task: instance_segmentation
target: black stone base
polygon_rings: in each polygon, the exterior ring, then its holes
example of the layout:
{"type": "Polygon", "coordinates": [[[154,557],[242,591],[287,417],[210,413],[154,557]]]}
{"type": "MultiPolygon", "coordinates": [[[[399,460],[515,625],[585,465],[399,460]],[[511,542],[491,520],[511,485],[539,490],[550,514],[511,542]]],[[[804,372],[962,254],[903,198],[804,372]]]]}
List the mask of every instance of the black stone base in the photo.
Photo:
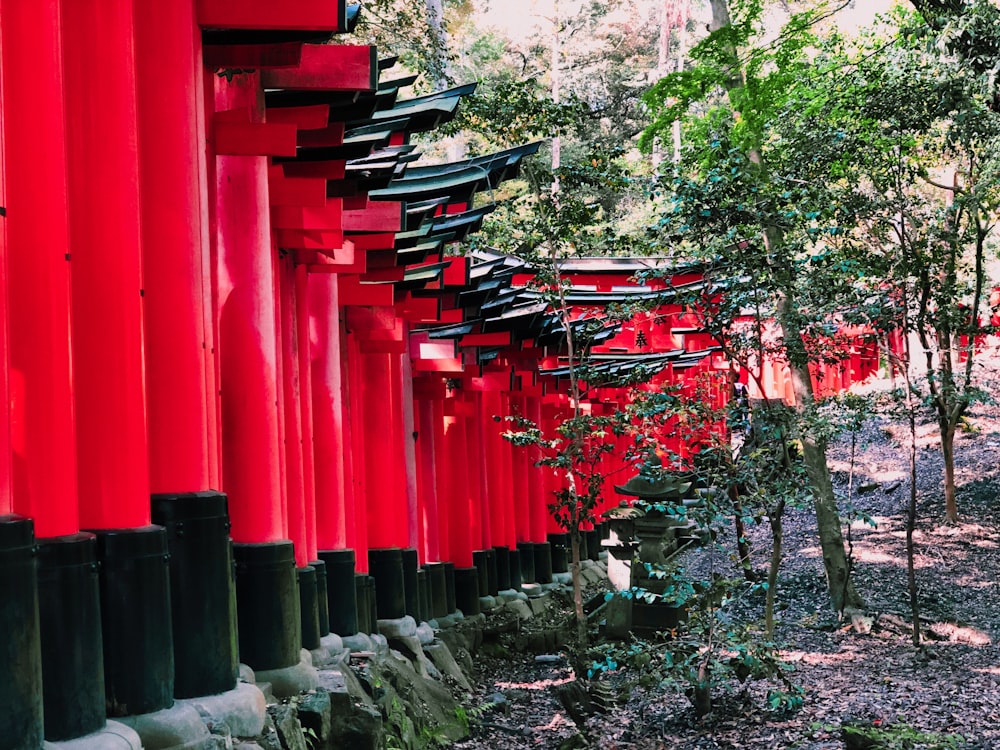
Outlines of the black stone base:
{"type": "Polygon", "coordinates": [[[599,529],[595,529],[582,532],[585,534],[587,543],[587,559],[594,561],[598,561],[601,548],[601,533],[599,529]]]}
{"type": "Polygon", "coordinates": [[[235,687],[238,673],[236,601],[230,528],[226,494],[205,490],[204,492],[154,494],[151,498],[151,521],[166,528],[169,560],[175,672],[174,698],[190,698],[227,692],[235,687]]]}
{"type": "Polygon", "coordinates": [[[417,550],[412,548],[403,548],[401,552],[403,571],[404,597],[404,613],[413,617],[419,622],[419,596],[417,575],[419,566],[417,550]]]}
{"type": "Polygon", "coordinates": [[[509,549],[505,546],[496,546],[493,548],[496,562],[496,588],[499,590],[506,590],[511,588],[510,575],[509,549]]]}
{"type": "Polygon", "coordinates": [[[535,554],[534,543],[530,542],[518,542],[518,554],[520,566],[520,574],[522,583],[534,583],[536,578],[535,563],[535,554]]]}
{"type": "Polygon", "coordinates": [[[520,551],[516,549],[508,550],[509,578],[509,589],[519,590],[522,585],[520,551]]]}
{"type": "Polygon", "coordinates": [[[234,544],[233,551],[236,564],[236,587],[240,660],[255,670],[280,669],[297,665],[300,659],[302,625],[298,583],[292,542],[282,541],[252,544],[234,544]]]}
{"type": "Polygon", "coordinates": [[[532,544],[533,549],[535,576],[535,582],[542,584],[552,583],[553,565],[552,560],[551,545],[547,542],[541,542],[532,544]]]}
{"type": "Polygon", "coordinates": [[[569,571],[570,546],[570,537],[569,533],[551,533],[546,536],[550,545],[551,563],[551,569],[552,573],[565,573],[569,571]]]}
{"type": "Polygon", "coordinates": [[[344,550],[320,550],[317,555],[326,567],[326,576],[329,625],[329,632],[342,636],[350,636],[359,632],[357,587],[355,577],[355,554],[352,549],[344,550]]]}
{"type": "Polygon", "coordinates": [[[368,550],[369,574],[375,581],[376,619],[400,619],[406,614],[406,592],[402,549],[397,548],[382,548],[368,550]]]}
{"type": "Polygon", "coordinates": [[[0,727],[0,737],[5,745],[15,748],[40,748],[44,738],[41,649],[34,533],[32,520],[18,515],[0,515],[0,602],[0,633],[4,634],[0,648],[0,727]]]}
{"type": "Polygon", "coordinates": [[[357,611],[356,616],[356,632],[367,634],[373,632],[375,624],[371,617],[373,591],[370,581],[370,577],[364,573],[357,573],[355,577],[355,584],[357,611]]]}
{"type": "Polygon", "coordinates": [[[106,721],[104,667],[96,536],[80,532],[73,535],[38,539],[38,593],[42,656],[45,739],[55,742],[73,739],[101,730],[106,721]]]}
{"type": "Polygon", "coordinates": [[[469,568],[456,568],[454,572],[456,600],[457,609],[467,616],[479,615],[480,611],[479,571],[474,567],[469,568]]]}
{"type": "Polygon", "coordinates": [[[448,609],[446,574],[445,564],[441,562],[426,563],[423,568],[427,576],[430,601],[429,614],[430,618],[442,618],[449,614],[455,608],[448,609]]]}
{"type": "Polygon", "coordinates": [[[330,633],[328,589],[326,566],[322,560],[309,561],[309,565],[315,569],[316,573],[317,610],[319,626],[319,632],[321,638],[330,633]]]}
{"type": "Polygon", "coordinates": [[[300,614],[302,631],[301,635],[303,648],[310,650],[318,649],[321,644],[319,622],[317,581],[316,570],[311,565],[297,568],[297,578],[299,590],[300,614]]]}
{"type": "Polygon", "coordinates": [[[455,565],[451,562],[442,562],[445,572],[446,597],[447,613],[454,612],[457,608],[457,601],[455,577],[455,565]]]}

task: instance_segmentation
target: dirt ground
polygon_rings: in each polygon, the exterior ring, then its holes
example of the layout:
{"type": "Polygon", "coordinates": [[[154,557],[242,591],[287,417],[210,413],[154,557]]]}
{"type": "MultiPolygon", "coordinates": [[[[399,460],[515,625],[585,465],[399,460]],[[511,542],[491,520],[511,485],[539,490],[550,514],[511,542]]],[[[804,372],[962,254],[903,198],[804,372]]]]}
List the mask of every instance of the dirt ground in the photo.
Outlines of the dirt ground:
{"type": "MultiPolygon", "coordinates": [[[[910,641],[904,534],[905,506],[909,496],[905,427],[882,418],[872,418],[858,436],[853,472],[853,505],[878,525],[855,522],[851,527],[856,586],[864,598],[874,627],[865,635],[838,621],[829,609],[812,513],[806,508],[786,511],[785,554],[778,586],[779,618],[776,639],[791,679],[805,690],[804,706],[791,715],[777,715],[764,710],[765,685],[756,684],[745,694],[724,695],[708,717],[698,720],[680,689],[635,687],[628,701],[585,721],[582,733],[555,696],[557,685],[575,680],[568,655],[537,663],[534,654],[506,653],[479,658],[481,674],[474,703],[499,708],[476,711],[473,736],[458,748],[540,748],[585,747],[608,749],[698,748],[831,750],[845,747],[839,728],[844,720],[855,719],[883,726],[908,725],[918,732],[937,734],[937,744],[901,744],[897,747],[1000,748],[1000,501],[1000,405],[976,404],[956,444],[959,524],[943,525],[942,466],[935,424],[928,422],[918,427],[918,513],[916,568],[923,626],[929,637],[918,651],[910,641]]],[[[849,441],[841,439],[830,449],[829,458],[838,492],[845,497],[851,468],[849,441]]],[[[767,524],[751,529],[754,567],[764,569],[770,551],[767,524]]],[[[731,567],[724,544],[720,550],[697,552],[712,565],[731,567]]]]}

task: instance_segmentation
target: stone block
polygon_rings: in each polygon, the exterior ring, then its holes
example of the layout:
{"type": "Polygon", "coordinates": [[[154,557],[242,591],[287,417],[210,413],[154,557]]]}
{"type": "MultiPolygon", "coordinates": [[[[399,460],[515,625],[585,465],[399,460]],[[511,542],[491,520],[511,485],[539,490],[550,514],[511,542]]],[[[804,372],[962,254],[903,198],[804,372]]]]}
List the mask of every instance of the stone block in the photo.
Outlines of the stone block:
{"type": "Polygon", "coordinates": [[[117,718],[118,722],[133,729],[141,738],[143,750],[160,750],[188,748],[197,748],[209,740],[210,733],[198,710],[192,706],[176,702],[171,708],[149,713],[117,718]]]}
{"type": "Polygon", "coordinates": [[[305,649],[301,649],[300,663],[286,668],[270,670],[259,670],[256,674],[257,680],[270,682],[273,693],[278,698],[290,697],[317,688],[319,683],[317,669],[313,666],[311,653],[305,649]]]}
{"type": "Polygon", "coordinates": [[[455,681],[463,690],[471,691],[472,687],[466,675],[447,646],[440,640],[425,647],[425,652],[427,656],[441,674],[446,675],[455,681]]]}
{"type": "Polygon", "coordinates": [[[299,720],[296,707],[292,704],[275,704],[268,709],[281,745],[284,750],[309,750],[301,724],[299,720]]]}
{"type": "Polygon", "coordinates": [[[528,601],[516,600],[509,601],[506,607],[515,614],[520,621],[524,621],[531,620],[534,616],[534,612],[528,601]]]}
{"type": "Polygon", "coordinates": [[[412,616],[408,615],[401,618],[389,619],[382,619],[378,620],[378,633],[389,639],[400,637],[408,637],[416,635],[417,624],[412,616]]]}
{"type": "Polygon", "coordinates": [[[245,683],[238,683],[234,689],[220,694],[181,700],[177,704],[187,704],[195,708],[208,727],[212,729],[213,725],[226,724],[235,737],[252,737],[261,734],[265,722],[267,701],[264,694],[258,686],[245,683]]]}
{"type": "Polygon", "coordinates": [[[310,742],[311,750],[323,750],[330,747],[332,720],[332,714],[330,694],[326,690],[320,689],[311,693],[305,694],[298,703],[298,719],[307,737],[313,738],[310,742]]]}
{"type": "Polygon", "coordinates": [[[423,622],[418,625],[416,635],[422,645],[430,644],[435,639],[434,629],[430,624],[423,622]]]}

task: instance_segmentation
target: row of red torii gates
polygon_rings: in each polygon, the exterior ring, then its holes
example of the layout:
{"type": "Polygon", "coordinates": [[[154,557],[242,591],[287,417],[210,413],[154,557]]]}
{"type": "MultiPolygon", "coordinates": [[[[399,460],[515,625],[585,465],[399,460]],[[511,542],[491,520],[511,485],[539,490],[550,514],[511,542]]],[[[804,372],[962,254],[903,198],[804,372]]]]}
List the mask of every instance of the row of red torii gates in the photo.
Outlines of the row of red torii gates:
{"type": "MultiPolygon", "coordinates": [[[[485,254],[445,258],[445,249],[476,230],[492,206],[476,195],[517,174],[518,163],[537,143],[448,165],[420,166],[410,137],[450,118],[471,86],[400,100],[412,77],[389,78],[373,47],[320,43],[351,28],[357,9],[337,0],[179,0],[175,2],[0,0],[3,231],[0,299],[0,489],[0,628],[7,636],[0,653],[0,737],[20,749],[100,730],[109,715],[146,713],[170,706],[174,699],[223,692],[235,686],[239,660],[261,671],[291,666],[328,631],[346,635],[374,625],[370,617],[439,616],[459,607],[475,611],[481,590],[547,576],[555,527],[545,508],[560,479],[501,438],[504,416],[519,414],[551,428],[571,409],[556,352],[565,332],[529,283],[533,269],[515,258],[485,254]]],[[[655,311],[599,334],[591,353],[607,369],[653,366],[661,383],[708,375],[720,400],[727,398],[728,366],[688,312],[661,296],[655,311]]],[[[572,303],[582,318],[611,302],[701,282],[689,270],[642,286],[629,280],[651,262],[608,260],[567,263],[572,303]]],[[[597,413],[618,408],[625,391],[609,387],[583,406],[597,413]]],[[[874,364],[870,351],[851,367],[851,378],[864,377],[874,364]]]]}

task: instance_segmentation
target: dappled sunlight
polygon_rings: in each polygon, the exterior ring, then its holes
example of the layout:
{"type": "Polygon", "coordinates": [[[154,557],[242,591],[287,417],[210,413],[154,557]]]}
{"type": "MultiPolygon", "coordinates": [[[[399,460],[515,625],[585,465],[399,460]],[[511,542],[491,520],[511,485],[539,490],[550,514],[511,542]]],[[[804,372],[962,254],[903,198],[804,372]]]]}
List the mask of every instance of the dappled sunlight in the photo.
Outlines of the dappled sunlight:
{"type": "Polygon", "coordinates": [[[571,675],[564,678],[539,680],[528,682],[495,682],[496,686],[501,689],[545,690],[545,689],[575,681],[576,677],[571,675]]]}
{"type": "Polygon", "coordinates": [[[860,658],[868,658],[865,653],[849,648],[834,652],[824,652],[792,650],[779,652],[782,661],[791,664],[820,665],[843,667],[860,658]]]}

